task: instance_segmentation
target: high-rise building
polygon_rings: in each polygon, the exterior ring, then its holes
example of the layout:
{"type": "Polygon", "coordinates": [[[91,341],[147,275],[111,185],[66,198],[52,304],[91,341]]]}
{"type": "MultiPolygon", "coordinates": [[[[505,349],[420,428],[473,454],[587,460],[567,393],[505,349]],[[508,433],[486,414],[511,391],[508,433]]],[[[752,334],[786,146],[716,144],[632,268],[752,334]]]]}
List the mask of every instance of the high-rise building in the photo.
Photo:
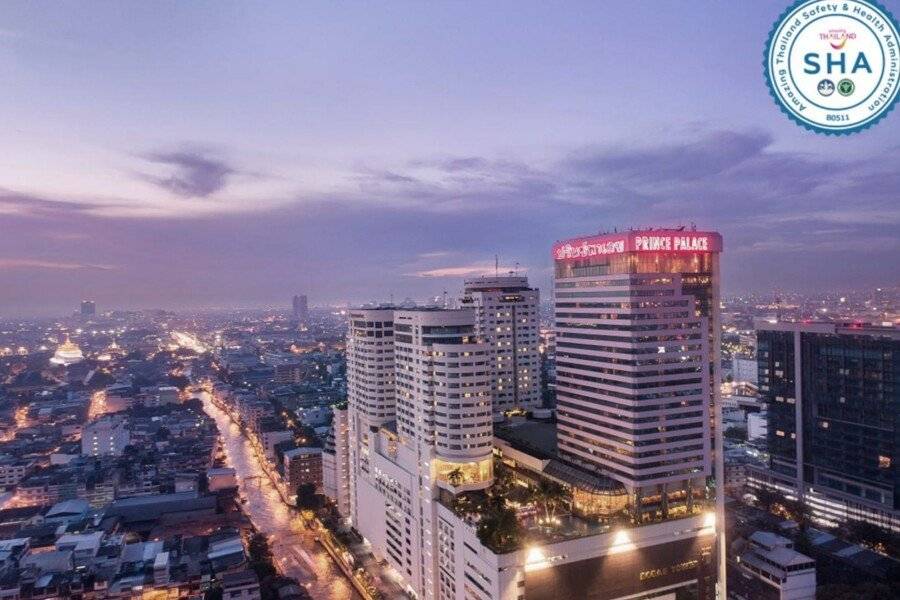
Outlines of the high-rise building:
{"type": "Polygon", "coordinates": [[[306,295],[294,295],[292,301],[293,319],[302,324],[308,324],[309,320],[308,309],[308,300],[306,295]]]}
{"type": "MultiPolygon", "coordinates": [[[[556,361],[559,453],[582,468],[620,481],[628,489],[630,509],[638,520],[664,518],[694,510],[693,504],[703,496],[706,478],[714,473],[721,486],[725,479],[722,453],[714,457],[712,429],[721,419],[720,384],[720,286],[719,258],[723,240],[718,233],[679,229],[636,230],[576,238],[554,244],[556,361]]],[[[717,563],[720,594],[725,594],[725,550],[724,527],[718,529],[717,563]]],[[[723,493],[718,493],[716,510],[720,524],[724,519],[723,493]]]]}
{"type": "Polygon", "coordinates": [[[800,499],[810,507],[814,518],[830,525],[850,521],[865,521],[886,529],[900,531],[900,478],[897,467],[900,431],[900,328],[854,324],[792,322],[757,323],[760,396],[767,406],[768,419],[767,438],[770,456],[769,469],[751,469],[747,482],[754,487],[766,486],[800,499]]]}
{"type": "Polygon", "coordinates": [[[399,573],[409,590],[421,598],[448,597],[439,593],[442,578],[437,553],[439,528],[436,499],[440,490],[473,491],[490,486],[492,477],[491,347],[477,341],[473,310],[421,309],[351,310],[348,341],[348,390],[351,438],[352,520],[358,531],[372,544],[373,551],[399,573]]]}
{"type": "Polygon", "coordinates": [[[479,338],[474,309],[372,309],[351,311],[348,338],[348,372],[352,522],[378,558],[386,562],[412,596],[430,600],[554,600],[647,598],[692,591],[704,599],[710,596],[710,559],[714,516],[699,498],[678,508],[674,491],[671,511],[637,520],[628,512],[630,498],[621,482],[583,469],[557,456],[555,424],[533,420],[510,423],[511,438],[493,437],[491,400],[494,356],[490,345],[479,338]]]}
{"type": "Polygon", "coordinates": [[[347,375],[349,448],[351,472],[350,481],[350,516],[354,523],[357,512],[357,481],[369,474],[369,437],[379,426],[396,418],[393,329],[394,308],[358,309],[350,311],[346,349],[347,363],[347,375]]]}
{"type": "Polygon", "coordinates": [[[82,300],[80,307],[80,313],[82,317],[90,317],[95,316],[96,312],[96,306],[95,301],[91,300],[82,300]]]}
{"type": "Polygon", "coordinates": [[[519,276],[476,277],[465,281],[461,305],[474,307],[476,317],[476,335],[490,345],[494,373],[492,385],[493,410],[498,413],[514,409],[527,409],[541,406],[541,371],[539,347],[539,290],[529,287],[527,277],[519,276]]]}
{"type": "Polygon", "coordinates": [[[336,505],[339,513],[345,517],[349,517],[351,508],[350,499],[350,467],[349,444],[349,421],[347,405],[333,407],[333,418],[330,431],[323,451],[323,486],[324,492],[336,505]]]}
{"type": "Polygon", "coordinates": [[[711,408],[715,403],[719,378],[719,289],[718,256],[722,243],[718,233],[661,229],[609,234],[569,240],[555,245],[555,320],[558,424],[560,454],[584,468],[620,480],[635,497],[632,506],[639,514],[663,514],[687,504],[704,491],[706,478],[711,475],[711,408]]]}
{"type": "Polygon", "coordinates": [[[322,449],[314,447],[297,447],[283,453],[283,463],[284,481],[288,495],[295,495],[297,490],[300,486],[310,484],[314,485],[317,491],[321,491],[323,483],[323,472],[322,449]]]}

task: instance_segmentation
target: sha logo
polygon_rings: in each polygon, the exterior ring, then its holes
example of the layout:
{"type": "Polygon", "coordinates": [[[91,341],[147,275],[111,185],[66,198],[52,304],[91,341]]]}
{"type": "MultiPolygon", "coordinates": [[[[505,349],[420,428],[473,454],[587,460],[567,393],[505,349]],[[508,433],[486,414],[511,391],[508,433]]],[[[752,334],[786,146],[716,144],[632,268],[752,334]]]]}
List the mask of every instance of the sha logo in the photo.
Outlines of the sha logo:
{"type": "Polygon", "coordinates": [[[800,0],[784,12],[773,26],[766,45],[764,66],[766,82],[775,101],[792,120],[812,131],[828,134],[847,134],[861,131],[883,118],[894,107],[900,88],[900,44],[897,21],[886,9],[873,0],[800,0]]]}

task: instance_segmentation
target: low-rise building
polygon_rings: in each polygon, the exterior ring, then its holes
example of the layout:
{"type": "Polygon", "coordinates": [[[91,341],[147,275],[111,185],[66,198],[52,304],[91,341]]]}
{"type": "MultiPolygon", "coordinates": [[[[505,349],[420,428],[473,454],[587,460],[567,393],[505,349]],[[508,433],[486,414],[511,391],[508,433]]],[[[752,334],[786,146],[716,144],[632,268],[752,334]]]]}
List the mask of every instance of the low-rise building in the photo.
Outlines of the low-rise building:
{"type": "Polygon", "coordinates": [[[734,600],[814,600],[816,596],[816,562],[811,558],[794,550],[791,540],[770,532],[756,531],[745,543],[737,542],[739,549],[733,561],[729,561],[728,578],[728,597],[734,600]]]}

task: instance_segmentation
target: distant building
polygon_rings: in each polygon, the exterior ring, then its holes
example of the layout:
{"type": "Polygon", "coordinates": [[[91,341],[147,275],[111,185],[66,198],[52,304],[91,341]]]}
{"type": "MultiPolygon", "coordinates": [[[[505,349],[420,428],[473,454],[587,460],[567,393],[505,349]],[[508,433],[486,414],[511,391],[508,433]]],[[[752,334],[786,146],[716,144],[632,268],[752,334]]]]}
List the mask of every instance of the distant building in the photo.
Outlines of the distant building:
{"type": "Polygon", "coordinates": [[[750,383],[756,385],[758,384],[758,369],[757,360],[751,356],[741,355],[732,357],[732,375],[734,383],[750,383]]]}
{"type": "Polygon", "coordinates": [[[783,322],[773,323],[763,322],[758,325],[758,358],[760,395],[768,407],[767,439],[770,456],[769,468],[748,473],[748,485],[769,487],[799,497],[810,506],[815,518],[827,524],[841,523],[850,520],[862,520],[900,533],[900,477],[896,463],[900,446],[900,395],[897,388],[897,375],[900,370],[900,328],[852,324],[783,322]]]}
{"type": "Polygon", "coordinates": [[[82,317],[91,317],[95,316],[96,312],[96,306],[95,301],[91,300],[82,300],[80,307],[80,313],[82,317]]]}
{"type": "Polygon", "coordinates": [[[207,474],[208,488],[210,492],[217,492],[222,490],[239,488],[235,469],[226,467],[221,468],[211,468],[207,470],[207,474]]]}
{"type": "Polygon", "coordinates": [[[747,416],[747,423],[748,441],[751,441],[759,439],[767,440],[768,434],[768,415],[767,411],[762,411],[757,413],[749,413],[747,416]]]}
{"type": "Polygon", "coordinates": [[[71,341],[67,333],[66,339],[57,349],[50,361],[53,364],[67,366],[81,362],[84,358],[83,354],[78,345],[71,341]]]}
{"type": "Polygon", "coordinates": [[[255,573],[250,569],[232,573],[227,573],[221,578],[222,597],[229,600],[260,600],[261,596],[259,582],[255,573]]]}
{"type": "Polygon", "coordinates": [[[6,455],[0,455],[0,491],[4,488],[15,486],[27,475],[35,468],[35,461],[27,458],[22,458],[6,455]]]}
{"type": "Polygon", "coordinates": [[[306,324],[309,322],[308,307],[308,300],[306,295],[295,295],[292,300],[293,316],[295,320],[302,324],[306,324]]]}
{"type": "Polygon", "coordinates": [[[729,563],[728,576],[728,598],[735,600],[814,600],[816,596],[816,565],[813,559],[794,550],[792,542],[788,539],[773,533],[757,531],[751,535],[744,549],[729,563]]]}
{"type": "Polygon", "coordinates": [[[82,450],[82,455],[97,456],[120,456],[130,441],[130,435],[124,419],[120,416],[113,415],[103,417],[87,424],[83,427],[81,444],[82,450]]]}
{"type": "Polygon", "coordinates": [[[302,447],[286,451],[283,456],[284,464],[284,479],[288,494],[293,495],[299,486],[306,484],[314,484],[317,491],[321,491],[323,483],[322,458],[322,448],[302,447]]]}
{"type": "Polygon", "coordinates": [[[475,334],[491,346],[493,372],[492,388],[493,400],[493,412],[500,413],[513,409],[526,409],[539,407],[541,403],[541,377],[539,343],[539,311],[540,297],[538,289],[529,287],[527,277],[517,276],[497,276],[466,280],[461,305],[475,308],[476,322],[475,334]]]}

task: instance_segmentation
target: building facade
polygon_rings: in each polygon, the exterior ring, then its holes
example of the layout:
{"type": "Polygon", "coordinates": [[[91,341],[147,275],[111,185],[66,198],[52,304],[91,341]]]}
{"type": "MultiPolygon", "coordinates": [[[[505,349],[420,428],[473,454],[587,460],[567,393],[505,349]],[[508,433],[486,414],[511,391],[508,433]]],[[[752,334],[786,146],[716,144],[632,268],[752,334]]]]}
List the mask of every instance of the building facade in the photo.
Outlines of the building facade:
{"type": "Polygon", "coordinates": [[[770,456],[769,468],[753,473],[750,484],[770,486],[801,499],[809,505],[817,519],[831,525],[851,520],[866,521],[884,528],[900,532],[900,479],[896,465],[900,426],[900,332],[897,328],[828,323],[763,322],[758,324],[758,355],[760,395],[766,404],[768,417],[767,438],[770,456]]]}
{"type": "Polygon", "coordinates": [[[82,455],[97,456],[120,456],[130,441],[130,433],[124,418],[114,415],[100,418],[84,425],[81,442],[82,455]]]}
{"type": "Polygon", "coordinates": [[[408,590],[420,598],[447,597],[441,593],[442,578],[438,564],[438,495],[441,490],[456,491],[485,489],[492,481],[491,347],[477,340],[474,310],[399,309],[391,311],[352,311],[348,343],[348,380],[351,444],[363,446],[351,452],[352,492],[352,522],[371,545],[374,553],[395,569],[408,590]],[[390,338],[374,336],[388,327],[393,332],[390,338]],[[393,376],[384,371],[389,360],[393,365],[393,376]],[[386,362],[375,362],[380,355],[386,362]]]}
{"type": "Polygon", "coordinates": [[[355,520],[358,505],[357,482],[369,475],[369,437],[380,425],[396,418],[393,329],[394,308],[390,307],[359,309],[350,311],[346,350],[347,358],[348,424],[350,467],[350,517],[355,520]]]}
{"type": "Polygon", "coordinates": [[[324,492],[335,504],[340,514],[345,517],[349,517],[351,509],[350,498],[350,455],[349,411],[345,404],[344,406],[334,406],[331,428],[323,453],[323,484],[324,492]]]}
{"type": "Polygon", "coordinates": [[[292,299],[292,306],[293,318],[301,324],[308,324],[309,320],[308,307],[308,299],[306,295],[295,295],[292,299]]]}
{"type": "Polygon", "coordinates": [[[529,287],[527,277],[515,276],[496,276],[465,280],[461,306],[472,306],[475,311],[477,336],[491,346],[492,362],[494,366],[494,375],[492,383],[493,411],[499,413],[515,409],[529,409],[541,406],[541,371],[539,347],[539,315],[540,297],[538,289],[529,287]]]}
{"type": "Polygon", "coordinates": [[[711,472],[711,418],[717,395],[719,367],[718,328],[719,299],[718,253],[721,249],[721,236],[711,232],[652,230],[579,238],[554,245],[557,398],[560,454],[581,467],[621,481],[632,495],[632,509],[650,518],[676,510],[688,510],[695,497],[701,496],[711,472]]]}

